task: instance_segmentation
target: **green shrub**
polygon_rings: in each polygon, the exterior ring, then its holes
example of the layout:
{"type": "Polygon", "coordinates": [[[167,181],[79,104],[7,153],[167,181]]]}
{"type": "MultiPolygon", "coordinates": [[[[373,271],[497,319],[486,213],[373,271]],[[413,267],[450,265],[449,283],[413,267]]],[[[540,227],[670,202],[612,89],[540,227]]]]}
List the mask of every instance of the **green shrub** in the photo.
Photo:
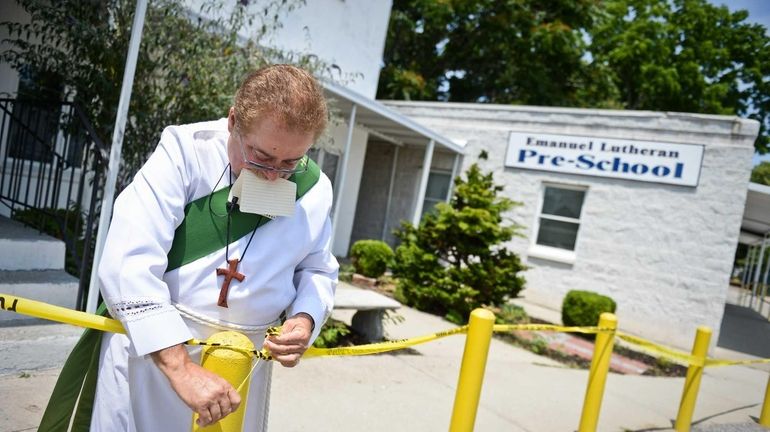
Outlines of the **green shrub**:
{"type": "Polygon", "coordinates": [[[530,319],[523,307],[510,303],[506,303],[497,309],[493,309],[497,324],[526,324],[530,323],[530,319]]]}
{"type": "Polygon", "coordinates": [[[355,271],[354,267],[350,264],[346,264],[340,263],[340,267],[338,273],[338,277],[339,281],[351,283],[353,274],[355,271]]]}
{"type": "Polygon", "coordinates": [[[343,338],[351,333],[351,331],[345,323],[331,318],[329,318],[323,326],[318,337],[312,345],[317,348],[330,348],[338,346],[343,338]]]}
{"type": "Polygon", "coordinates": [[[382,275],[391,264],[394,257],[394,253],[390,246],[384,242],[377,240],[359,240],[353,244],[350,253],[353,265],[357,273],[361,274],[368,277],[376,278],[382,275]]]}
{"type": "Polygon", "coordinates": [[[614,313],[616,309],[616,302],[609,297],[588,291],[573,290],[568,292],[563,301],[562,308],[562,321],[565,326],[593,326],[597,325],[601,313],[608,312],[614,313]]]}
{"type": "Polygon", "coordinates": [[[393,273],[399,279],[395,295],[397,300],[420,310],[440,315],[455,323],[464,323],[473,309],[501,305],[518,294],[525,284],[519,272],[525,269],[518,256],[504,246],[521,229],[505,215],[518,204],[499,194],[503,187],[495,184],[492,172],[483,172],[475,162],[465,174],[466,179],[457,177],[451,203],[438,203],[433,211],[426,213],[417,227],[405,222],[396,234],[402,243],[397,247],[393,273]]]}

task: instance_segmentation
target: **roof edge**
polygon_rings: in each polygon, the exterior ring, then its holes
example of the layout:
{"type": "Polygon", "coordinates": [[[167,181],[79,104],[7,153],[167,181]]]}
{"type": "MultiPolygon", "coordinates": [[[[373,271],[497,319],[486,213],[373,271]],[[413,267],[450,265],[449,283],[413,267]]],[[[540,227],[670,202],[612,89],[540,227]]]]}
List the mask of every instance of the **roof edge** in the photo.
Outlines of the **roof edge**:
{"type": "Polygon", "coordinates": [[[463,102],[419,101],[379,100],[383,105],[396,108],[433,108],[468,109],[483,112],[534,113],[565,114],[587,117],[598,115],[617,118],[644,119],[656,118],[661,119],[684,120],[707,120],[714,121],[730,128],[731,134],[736,135],[757,137],[761,124],[756,120],[730,115],[724,115],[678,112],[672,111],[628,110],[591,108],[555,107],[527,105],[488,104],[463,102]]]}
{"type": "Polygon", "coordinates": [[[338,97],[345,99],[351,103],[364,107],[386,118],[418,133],[433,141],[458,153],[465,154],[465,149],[463,145],[441,135],[425,126],[421,125],[410,118],[387,106],[376,100],[368,98],[356,92],[325,79],[319,79],[323,88],[338,97]]]}

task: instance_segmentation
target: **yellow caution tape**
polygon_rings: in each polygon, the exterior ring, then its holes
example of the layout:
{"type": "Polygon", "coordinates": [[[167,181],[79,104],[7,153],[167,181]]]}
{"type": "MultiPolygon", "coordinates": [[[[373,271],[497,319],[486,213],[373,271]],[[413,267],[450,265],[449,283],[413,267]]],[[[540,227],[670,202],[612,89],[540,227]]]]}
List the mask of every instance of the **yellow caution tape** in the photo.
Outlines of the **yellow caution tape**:
{"type": "Polygon", "coordinates": [[[109,332],[125,334],[125,330],[119,321],[109,318],[87,313],[28,299],[11,295],[0,293],[0,309],[38,318],[109,332]]]}
{"type": "MultiPolygon", "coordinates": [[[[273,359],[269,351],[264,348],[260,350],[254,349],[247,349],[239,346],[223,344],[218,342],[202,341],[198,339],[192,339],[184,343],[187,345],[194,346],[215,347],[226,348],[234,351],[246,353],[250,355],[254,355],[256,359],[261,360],[273,360],[273,359]]],[[[266,331],[266,335],[279,335],[281,331],[281,326],[277,326],[275,327],[269,327],[266,331]]]]}
{"type": "Polygon", "coordinates": [[[770,358],[745,360],[732,360],[708,358],[704,359],[697,357],[685,352],[669,348],[639,337],[620,332],[616,333],[618,338],[634,345],[646,352],[687,365],[691,365],[705,367],[713,367],[737,365],[760,364],[770,363],[770,358]]]}
{"type": "Polygon", "coordinates": [[[312,347],[307,350],[303,357],[308,358],[317,357],[340,356],[356,356],[374,354],[387,352],[406,348],[453,335],[461,334],[467,332],[468,325],[428,335],[407,339],[395,340],[378,343],[347,347],[329,348],[316,348],[312,347]]]}
{"type": "Polygon", "coordinates": [[[649,354],[660,356],[686,365],[691,364],[697,366],[703,366],[704,362],[702,358],[695,357],[688,353],[663,346],[642,338],[621,332],[617,332],[617,337],[622,340],[636,346],[649,354]]]}
{"type": "Polygon", "coordinates": [[[711,359],[707,359],[705,366],[707,367],[714,366],[712,367],[726,366],[737,365],[760,364],[765,364],[770,363],[770,358],[766,358],[762,359],[740,360],[711,359]]]}
{"type": "Polygon", "coordinates": [[[247,349],[239,346],[216,343],[204,341],[197,339],[192,339],[184,343],[187,345],[194,346],[212,347],[225,348],[226,349],[247,354],[252,355],[259,360],[272,360],[270,353],[264,349],[260,350],[252,349],[247,349]]]}
{"type": "Polygon", "coordinates": [[[573,333],[594,334],[601,332],[609,332],[613,329],[594,327],[559,326],[557,325],[535,324],[517,324],[513,325],[494,325],[493,331],[498,332],[523,331],[544,331],[567,332],[573,333]]]}
{"type": "MultiPolygon", "coordinates": [[[[114,319],[69,309],[12,295],[0,293],[0,309],[38,318],[104,331],[125,334],[125,330],[120,322],[114,319]]],[[[355,356],[375,354],[398,350],[432,341],[448,336],[467,333],[468,325],[452,329],[409,339],[395,340],[356,346],[324,349],[311,347],[305,353],[304,357],[355,356]]],[[[770,364],[770,358],[746,360],[702,359],[685,352],[664,346],[639,337],[617,331],[618,338],[637,347],[648,354],[665,358],[683,364],[710,367],[757,364],[770,364]]],[[[515,325],[494,325],[494,332],[529,331],[548,331],[592,334],[613,331],[609,329],[596,327],[582,327],[539,324],[517,324],[515,325]]],[[[261,360],[273,360],[268,351],[255,349],[248,352],[261,360]]],[[[193,339],[185,343],[191,345],[212,346],[211,343],[193,339]]],[[[280,334],[280,326],[268,329],[267,335],[280,334]]],[[[240,351],[244,351],[241,347],[221,345],[214,345],[240,351]]]]}

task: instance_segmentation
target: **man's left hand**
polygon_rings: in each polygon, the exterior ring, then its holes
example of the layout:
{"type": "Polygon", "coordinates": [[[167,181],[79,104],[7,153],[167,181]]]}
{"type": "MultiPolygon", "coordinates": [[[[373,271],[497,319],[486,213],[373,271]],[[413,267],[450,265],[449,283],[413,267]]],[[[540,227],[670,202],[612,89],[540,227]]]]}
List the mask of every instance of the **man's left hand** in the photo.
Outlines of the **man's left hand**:
{"type": "Polygon", "coordinates": [[[269,351],[275,360],[285,367],[293,367],[297,365],[302,355],[308,347],[312,332],[313,324],[312,318],[308,314],[300,313],[289,318],[283,323],[281,334],[277,336],[268,336],[265,340],[263,347],[269,351]]]}

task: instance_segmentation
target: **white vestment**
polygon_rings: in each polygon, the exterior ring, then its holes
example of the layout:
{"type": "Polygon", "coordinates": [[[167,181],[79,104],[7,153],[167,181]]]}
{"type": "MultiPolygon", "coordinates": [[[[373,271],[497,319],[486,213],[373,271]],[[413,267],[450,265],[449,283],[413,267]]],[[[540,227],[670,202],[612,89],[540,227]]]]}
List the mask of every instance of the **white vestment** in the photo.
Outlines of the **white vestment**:
{"type": "MultiPolygon", "coordinates": [[[[171,247],[175,229],[183,221],[185,204],[211,193],[221,175],[217,190],[230,185],[227,151],[227,120],[222,120],[165,128],[157,149],[116,201],[111,225],[98,271],[102,293],[111,315],[122,322],[129,335],[107,334],[103,337],[91,432],[133,431],[146,432],[191,430],[192,412],[178,397],[148,354],[195,338],[203,340],[224,328],[249,327],[253,331],[247,334],[259,350],[262,346],[265,327],[276,324],[284,311],[288,317],[300,312],[310,313],[315,322],[312,343],[332,309],[338,266],[330,251],[331,229],[329,214],[332,202],[331,183],[325,175],[297,202],[294,216],[276,218],[257,229],[244,257],[243,252],[251,234],[229,244],[228,258],[224,248],[167,273],[167,254],[171,247]],[[238,271],[246,276],[243,282],[232,279],[227,300],[229,308],[218,307],[217,302],[224,277],[216,275],[216,268],[227,268],[227,259],[241,258],[238,271]]],[[[261,361],[253,373],[244,427],[245,431],[262,431],[266,427],[271,365],[261,361]]],[[[194,361],[199,361],[201,348],[187,347],[194,361]]],[[[214,217],[227,217],[215,211],[214,217]]]]}

